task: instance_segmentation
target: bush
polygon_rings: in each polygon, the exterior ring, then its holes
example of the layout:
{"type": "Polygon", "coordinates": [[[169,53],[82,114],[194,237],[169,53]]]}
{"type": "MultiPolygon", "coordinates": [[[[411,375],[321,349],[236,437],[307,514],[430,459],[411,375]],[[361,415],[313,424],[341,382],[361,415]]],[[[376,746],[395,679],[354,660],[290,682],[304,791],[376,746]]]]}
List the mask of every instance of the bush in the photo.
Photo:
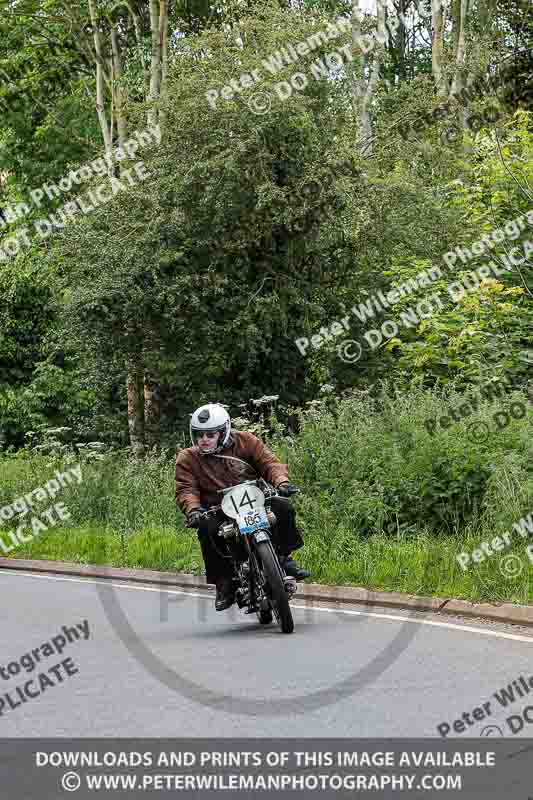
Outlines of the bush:
{"type": "MultiPolygon", "coordinates": [[[[299,416],[300,432],[295,437],[283,436],[283,429],[273,417],[260,430],[271,430],[269,444],[289,466],[291,479],[304,490],[294,500],[306,545],[297,558],[312,571],[314,581],[338,584],[358,584],[366,587],[478,600],[528,602],[532,596],[527,573],[512,579],[502,574],[497,557],[465,572],[458,566],[457,555],[512,528],[512,524],[533,510],[533,412],[519,392],[480,404],[477,413],[445,428],[436,424],[431,434],[425,422],[441,418],[465,402],[465,395],[449,387],[445,391],[414,389],[404,394],[385,386],[374,396],[357,391],[343,398],[312,402],[299,416]],[[526,415],[497,430],[493,416],[515,402],[522,402],[526,415]],[[491,431],[485,442],[475,444],[469,425],[488,425],[491,431]]],[[[176,513],[174,497],[174,453],[151,454],[139,461],[126,451],[104,453],[98,443],[66,446],[53,441],[0,460],[3,478],[0,490],[0,507],[44,484],[57,470],[81,461],[83,482],[63,488],[56,501],[65,502],[71,515],[67,528],[52,528],[10,555],[203,573],[203,566],[195,532],[184,528],[182,515],[176,513]]],[[[525,564],[522,541],[514,541],[513,549],[525,564]]],[[[2,534],[18,524],[10,519],[0,530],[2,534]]]]}
{"type": "Polygon", "coordinates": [[[517,393],[501,398],[495,404],[481,401],[478,412],[447,428],[436,425],[432,434],[424,424],[428,420],[437,420],[465,402],[465,397],[451,388],[445,391],[415,389],[401,395],[384,388],[377,398],[361,392],[339,401],[332,411],[317,405],[302,418],[300,433],[296,441],[292,464],[292,478],[305,486],[304,515],[307,526],[314,528],[313,519],[320,520],[318,528],[328,519],[328,526],[358,535],[427,530],[437,534],[460,534],[467,528],[476,528],[489,522],[492,527],[514,515],[515,520],[533,506],[533,413],[524,396],[517,393]],[[492,416],[515,400],[528,408],[524,419],[510,419],[508,426],[498,429],[492,416]],[[474,423],[487,425],[491,432],[485,442],[477,444],[469,427],[474,423]]]}

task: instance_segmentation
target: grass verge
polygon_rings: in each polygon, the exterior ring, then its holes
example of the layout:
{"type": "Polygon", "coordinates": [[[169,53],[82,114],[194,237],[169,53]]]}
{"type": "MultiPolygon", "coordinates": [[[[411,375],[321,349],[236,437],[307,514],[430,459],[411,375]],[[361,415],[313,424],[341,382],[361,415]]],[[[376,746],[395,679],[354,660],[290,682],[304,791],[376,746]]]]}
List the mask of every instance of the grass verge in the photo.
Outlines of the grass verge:
{"type": "MultiPolygon", "coordinates": [[[[533,592],[529,578],[531,565],[526,552],[527,543],[520,538],[509,548],[464,571],[457,562],[458,553],[476,548],[480,542],[474,537],[466,538],[459,542],[456,537],[436,537],[428,534],[391,540],[383,535],[364,538],[352,537],[350,554],[340,561],[334,553],[323,553],[320,540],[312,535],[306,537],[306,545],[298,554],[298,560],[313,573],[312,582],[334,585],[357,585],[373,590],[394,591],[420,595],[464,599],[476,602],[509,602],[527,604],[533,601],[533,592]],[[515,577],[505,576],[501,561],[510,555],[516,556],[515,564],[523,567],[515,577]]],[[[16,548],[8,557],[64,561],[75,563],[183,572],[203,575],[203,562],[195,533],[182,529],[149,527],[126,536],[111,529],[83,527],[51,529],[23,547],[16,548]]]]}

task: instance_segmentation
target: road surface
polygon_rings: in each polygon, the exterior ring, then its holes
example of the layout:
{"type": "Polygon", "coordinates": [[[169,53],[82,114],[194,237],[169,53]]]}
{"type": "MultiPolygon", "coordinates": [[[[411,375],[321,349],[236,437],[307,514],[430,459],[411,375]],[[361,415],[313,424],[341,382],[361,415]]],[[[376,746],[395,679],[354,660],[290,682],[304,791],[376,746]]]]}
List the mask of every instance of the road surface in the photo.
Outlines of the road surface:
{"type": "MultiPolygon", "coordinates": [[[[190,593],[105,580],[0,571],[2,629],[0,723],[4,737],[109,737],[126,736],[257,737],[434,737],[449,724],[449,736],[514,735],[505,718],[519,717],[528,703],[533,707],[533,633],[526,629],[434,615],[404,613],[375,608],[368,612],[358,606],[333,609],[326,605],[303,608],[294,600],[295,633],[282,635],[275,625],[265,627],[236,609],[215,613],[211,592],[190,593]],[[505,708],[495,695],[510,685],[514,693],[505,708]],[[67,640],[62,626],[78,629],[67,640]],[[128,630],[119,629],[118,618],[127,619],[128,630]],[[38,674],[47,674],[42,687],[38,674]],[[23,694],[25,685],[34,698],[23,694]]],[[[526,723],[516,735],[533,736],[533,724],[526,723]]]]}

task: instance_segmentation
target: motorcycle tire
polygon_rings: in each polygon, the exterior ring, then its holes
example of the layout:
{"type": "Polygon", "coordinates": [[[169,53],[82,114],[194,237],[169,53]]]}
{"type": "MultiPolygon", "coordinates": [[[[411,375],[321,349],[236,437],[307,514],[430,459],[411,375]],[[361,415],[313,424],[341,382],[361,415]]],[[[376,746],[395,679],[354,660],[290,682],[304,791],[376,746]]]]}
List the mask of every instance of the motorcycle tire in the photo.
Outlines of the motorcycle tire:
{"type": "Polygon", "coordinates": [[[294,624],[287,593],[284,583],[279,562],[270,541],[265,541],[257,544],[257,549],[270,590],[273,609],[281,629],[283,633],[292,633],[294,629],[294,624]]]}

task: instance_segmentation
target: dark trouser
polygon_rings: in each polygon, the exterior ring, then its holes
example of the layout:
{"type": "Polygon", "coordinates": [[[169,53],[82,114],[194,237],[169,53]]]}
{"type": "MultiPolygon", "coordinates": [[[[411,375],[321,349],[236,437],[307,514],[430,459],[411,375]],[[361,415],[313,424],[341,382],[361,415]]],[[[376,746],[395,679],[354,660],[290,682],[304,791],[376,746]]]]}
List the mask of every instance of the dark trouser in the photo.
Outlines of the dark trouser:
{"type": "MultiPolygon", "coordinates": [[[[206,525],[198,529],[198,536],[206,570],[206,577],[207,583],[212,584],[222,577],[231,577],[233,573],[232,561],[227,557],[229,553],[226,543],[223,538],[217,535],[218,528],[224,517],[221,513],[208,521],[206,525]]],[[[279,555],[284,556],[303,546],[304,542],[296,527],[294,510],[290,503],[284,498],[275,497],[271,501],[271,509],[277,517],[276,525],[271,529],[271,537],[279,555]]]]}

